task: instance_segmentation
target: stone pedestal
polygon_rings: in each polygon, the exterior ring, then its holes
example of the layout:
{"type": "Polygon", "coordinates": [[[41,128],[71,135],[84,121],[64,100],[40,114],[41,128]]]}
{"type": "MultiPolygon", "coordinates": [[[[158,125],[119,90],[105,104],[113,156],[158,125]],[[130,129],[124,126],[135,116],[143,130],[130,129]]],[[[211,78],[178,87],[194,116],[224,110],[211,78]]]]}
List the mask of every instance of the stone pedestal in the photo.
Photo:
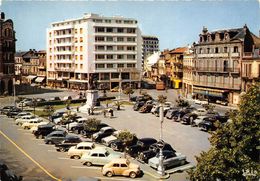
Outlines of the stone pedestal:
{"type": "Polygon", "coordinates": [[[87,90],[87,100],[85,105],[79,108],[80,113],[81,112],[84,112],[90,114],[91,109],[94,108],[94,107],[96,104],[98,97],[98,91],[96,90],[87,90]]]}

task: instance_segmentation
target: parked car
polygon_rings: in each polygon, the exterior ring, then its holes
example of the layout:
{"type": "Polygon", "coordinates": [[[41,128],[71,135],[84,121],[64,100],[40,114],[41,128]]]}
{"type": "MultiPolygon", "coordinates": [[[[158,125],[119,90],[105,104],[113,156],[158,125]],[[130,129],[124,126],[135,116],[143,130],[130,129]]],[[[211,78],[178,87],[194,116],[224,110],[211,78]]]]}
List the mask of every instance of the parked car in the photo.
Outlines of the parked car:
{"type": "Polygon", "coordinates": [[[140,166],[136,164],[132,163],[127,159],[123,158],[119,158],[121,159],[115,159],[108,163],[103,166],[102,170],[102,174],[105,176],[111,177],[115,175],[129,176],[130,178],[134,178],[141,175],[142,173],[141,169],[140,171],[140,166]]]}
{"type": "Polygon", "coordinates": [[[208,118],[208,116],[198,116],[196,119],[192,120],[190,124],[192,125],[190,126],[197,126],[204,121],[205,118],[208,118]]]}
{"type": "Polygon", "coordinates": [[[33,113],[31,112],[21,112],[19,113],[13,118],[17,119],[23,117],[21,116],[33,115],[33,113]]]}
{"type": "Polygon", "coordinates": [[[157,140],[153,138],[142,138],[137,141],[136,145],[133,145],[125,148],[126,153],[131,156],[134,157],[135,157],[139,154],[138,153],[149,149],[150,145],[151,145],[157,142],[157,140]]]}
{"type": "Polygon", "coordinates": [[[80,128],[78,127],[83,127],[83,123],[88,120],[85,118],[79,117],[81,118],[75,119],[76,120],[70,123],[66,124],[66,129],[67,127],[68,131],[75,131],[75,130],[80,128]]]}
{"type": "Polygon", "coordinates": [[[177,112],[180,110],[177,108],[170,108],[169,110],[168,108],[166,115],[164,116],[168,119],[172,119],[173,117],[176,113],[177,112]]]}
{"type": "Polygon", "coordinates": [[[81,133],[82,133],[83,136],[89,138],[91,138],[92,135],[100,130],[101,128],[109,126],[110,125],[108,125],[104,123],[100,123],[97,127],[96,129],[90,129],[86,127],[84,127],[84,128],[81,133]]]}
{"type": "Polygon", "coordinates": [[[105,148],[104,147],[100,147],[95,149],[94,149],[90,151],[90,153],[83,154],[81,158],[81,163],[82,161],[83,165],[89,166],[94,165],[104,165],[108,163],[117,158],[121,158],[123,156],[120,154],[115,152],[109,151],[105,148]]]}
{"type": "Polygon", "coordinates": [[[224,100],[216,100],[216,103],[219,104],[226,106],[228,105],[228,101],[224,100]]]}
{"type": "Polygon", "coordinates": [[[145,106],[145,102],[143,101],[139,101],[135,103],[133,107],[134,112],[135,111],[138,111],[144,104],[145,106]]]}
{"type": "Polygon", "coordinates": [[[17,108],[14,106],[7,106],[3,107],[1,110],[0,108],[0,113],[3,114],[7,114],[7,112],[9,112],[11,110],[17,108]]]}
{"type": "Polygon", "coordinates": [[[181,110],[175,113],[173,117],[173,120],[178,122],[182,120],[180,119],[186,114],[190,113],[192,111],[188,109],[184,109],[182,110],[181,110]]]}
{"type": "Polygon", "coordinates": [[[14,108],[10,110],[6,113],[7,116],[13,118],[18,115],[18,114],[22,112],[23,111],[19,108],[14,108]]]}
{"type": "Polygon", "coordinates": [[[56,150],[58,151],[65,152],[69,150],[72,146],[76,146],[79,143],[83,141],[77,136],[71,136],[69,135],[65,137],[65,138],[62,142],[55,144],[56,150]]]}
{"type": "Polygon", "coordinates": [[[215,131],[217,128],[217,122],[218,120],[220,124],[222,123],[226,123],[228,121],[229,117],[228,116],[224,116],[218,115],[220,116],[213,116],[203,120],[200,124],[199,122],[199,126],[198,126],[200,130],[207,131],[215,131]]]}
{"type": "MultiPolygon", "coordinates": [[[[38,119],[29,120],[28,122],[24,122],[22,125],[22,128],[25,129],[31,129],[31,128],[40,124],[43,124],[42,122],[44,122],[44,120],[40,118],[38,119]]],[[[44,125],[45,124],[49,123],[45,121],[45,122],[44,125]]]]}
{"type": "MultiPolygon", "coordinates": [[[[148,160],[153,157],[157,155],[158,154],[160,150],[158,145],[159,144],[155,143],[153,144],[148,148],[150,149],[142,152],[139,152],[138,155],[137,159],[138,161],[148,163],[148,160]]],[[[171,152],[176,152],[172,147],[170,144],[166,143],[164,143],[163,151],[166,150],[173,151],[171,152]]]]}
{"type": "Polygon", "coordinates": [[[92,142],[80,142],[82,143],[78,143],[76,146],[72,146],[68,151],[68,156],[72,159],[79,159],[81,158],[83,154],[87,154],[91,152],[90,151],[96,148],[96,145],[92,142]]]}
{"type": "Polygon", "coordinates": [[[125,148],[136,144],[138,140],[138,139],[135,135],[132,140],[132,141],[126,143],[121,140],[122,139],[117,139],[111,142],[111,148],[115,151],[119,151],[123,152],[125,149],[125,148]]]}
{"type": "Polygon", "coordinates": [[[113,131],[117,131],[113,128],[108,126],[109,127],[104,127],[99,130],[98,132],[93,134],[92,137],[92,141],[97,142],[101,142],[101,139],[107,136],[109,136],[113,134],[115,132],[113,131]]]}
{"type": "Polygon", "coordinates": [[[194,102],[195,104],[202,105],[208,104],[208,101],[201,100],[195,99],[194,102]]]}
{"type": "MultiPolygon", "coordinates": [[[[163,165],[165,169],[170,168],[176,166],[180,166],[185,164],[186,162],[186,156],[181,154],[181,153],[174,152],[172,151],[167,150],[163,151],[163,153],[164,160],[163,161],[163,165]]],[[[158,154],[154,157],[149,159],[148,161],[148,165],[153,168],[156,169],[158,169],[159,163],[159,154],[158,154]]]]}
{"type": "Polygon", "coordinates": [[[181,119],[181,123],[184,124],[188,125],[191,124],[193,120],[197,119],[198,115],[192,112],[190,113],[188,113],[184,115],[181,119]]]}
{"type": "Polygon", "coordinates": [[[65,138],[67,134],[68,133],[64,131],[60,131],[60,130],[58,131],[54,131],[49,134],[45,137],[44,142],[47,144],[57,144],[63,141],[65,138]]]}
{"type": "Polygon", "coordinates": [[[106,145],[104,146],[110,147],[112,143],[113,142],[118,139],[117,137],[112,134],[112,135],[105,137],[101,139],[101,144],[106,145]]]}
{"type": "Polygon", "coordinates": [[[22,125],[22,124],[31,120],[38,120],[39,118],[37,116],[33,115],[25,115],[27,116],[22,116],[22,117],[15,120],[16,125],[22,125]]]}
{"type": "Polygon", "coordinates": [[[34,135],[38,140],[38,138],[42,139],[49,134],[54,131],[55,131],[54,124],[50,123],[49,124],[43,125],[39,125],[37,129],[38,130],[35,130],[33,134],[34,134],[34,135]]]}
{"type": "MultiPolygon", "coordinates": [[[[160,113],[160,107],[159,106],[157,107],[156,108],[153,113],[155,116],[159,117],[160,113]]],[[[168,111],[171,107],[163,107],[163,116],[165,116],[168,111]]]]}
{"type": "Polygon", "coordinates": [[[53,113],[50,117],[51,121],[55,121],[53,120],[60,117],[62,117],[65,112],[57,112],[53,113]]]}
{"type": "Polygon", "coordinates": [[[143,105],[139,110],[140,113],[147,113],[151,112],[152,107],[153,109],[153,104],[147,104],[147,103],[143,105]]]}
{"type": "Polygon", "coordinates": [[[51,100],[49,101],[58,101],[62,99],[59,97],[54,97],[49,99],[51,100]]]}

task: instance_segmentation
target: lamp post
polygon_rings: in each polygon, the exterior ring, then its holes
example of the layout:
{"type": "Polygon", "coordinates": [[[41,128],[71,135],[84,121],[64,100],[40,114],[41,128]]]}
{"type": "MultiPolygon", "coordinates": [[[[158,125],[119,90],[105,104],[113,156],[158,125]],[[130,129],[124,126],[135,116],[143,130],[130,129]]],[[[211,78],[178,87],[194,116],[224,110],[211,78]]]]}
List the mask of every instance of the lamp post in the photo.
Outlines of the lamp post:
{"type": "Polygon", "coordinates": [[[16,95],[15,82],[15,78],[13,78],[13,93],[14,105],[16,108],[16,95]]]}
{"type": "Polygon", "coordinates": [[[208,105],[209,103],[209,94],[208,90],[206,90],[207,99],[208,105]]]}
{"type": "Polygon", "coordinates": [[[158,142],[159,150],[160,148],[159,155],[159,164],[157,170],[158,173],[162,176],[166,175],[165,174],[165,171],[163,163],[164,158],[163,157],[163,150],[162,150],[164,146],[164,143],[162,137],[163,137],[162,132],[162,125],[164,118],[163,108],[163,104],[161,102],[159,106],[160,106],[160,141],[158,142]]]}

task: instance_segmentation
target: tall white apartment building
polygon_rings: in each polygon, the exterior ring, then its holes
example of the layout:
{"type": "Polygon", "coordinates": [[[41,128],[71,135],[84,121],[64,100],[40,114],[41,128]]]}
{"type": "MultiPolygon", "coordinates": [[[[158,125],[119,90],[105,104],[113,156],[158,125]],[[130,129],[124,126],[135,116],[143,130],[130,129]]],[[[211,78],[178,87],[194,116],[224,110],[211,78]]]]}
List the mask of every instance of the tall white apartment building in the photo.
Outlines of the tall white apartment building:
{"type": "Polygon", "coordinates": [[[142,58],[142,39],[141,32],[135,19],[119,17],[105,17],[95,14],[85,14],[82,18],[52,23],[51,26],[47,31],[47,82],[49,86],[70,88],[77,89],[88,89],[88,82],[96,86],[96,88],[104,87],[109,89],[129,83],[136,87],[140,82],[140,77],[142,58]]]}

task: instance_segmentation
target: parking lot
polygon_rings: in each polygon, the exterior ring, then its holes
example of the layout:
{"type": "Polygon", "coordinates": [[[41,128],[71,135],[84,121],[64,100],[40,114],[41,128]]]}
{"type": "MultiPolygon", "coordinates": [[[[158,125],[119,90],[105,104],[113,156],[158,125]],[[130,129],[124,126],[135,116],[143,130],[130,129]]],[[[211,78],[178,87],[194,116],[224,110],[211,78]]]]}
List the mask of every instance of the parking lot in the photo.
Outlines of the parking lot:
{"type": "MultiPolygon", "coordinates": [[[[196,127],[192,127],[188,125],[184,125],[180,123],[164,118],[163,125],[163,137],[164,141],[172,145],[175,150],[187,156],[187,161],[194,165],[196,164],[195,155],[198,155],[201,151],[209,149],[209,140],[208,142],[209,134],[201,131],[196,127]]],[[[118,130],[126,129],[136,134],[138,138],[147,137],[152,137],[158,140],[160,132],[160,122],[159,118],[155,116],[150,113],[141,113],[134,111],[130,105],[122,107],[122,110],[118,111],[115,110],[115,116],[112,118],[104,118],[103,114],[96,113],[95,117],[97,118],[118,130]]],[[[175,173],[168,179],[181,180],[186,180],[187,173],[175,173]]],[[[151,177],[148,174],[140,179],[151,180],[156,179],[155,177],[151,177]]],[[[72,168],[81,170],[85,167],[75,165],[71,165],[70,169],[72,168]]],[[[65,157],[58,156],[59,160],[65,160],[66,164],[69,164],[69,160],[65,157]]],[[[151,172],[156,176],[156,171],[148,168],[145,166],[141,167],[151,172]]],[[[97,174],[95,171],[91,170],[89,176],[97,177],[97,174]]],[[[73,96],[78,94],[77,92],[73,92],[68,94],[66,92],[61,95],[71,95],[73,96]]],[[[3,101],[1,99],[1,103],[5,101],[10,104],[13,101],[10,98],[3,101]]],[[[31,97],[40,97],[44,98],[44,95],[31,95],[31,97]]],[[[84,117],[88,117],[87,113],[77,113],[84,117]]],[[[1,124],[1,130],[5,130],[6,125],[1,124]]],[[[73,172],[72,178],[76,178],[76,174],[77,172],[73,172]]],[[[46,152],[55,152],[51,149],[50,149],[46,152]]],[[[43,144],[39,142],[38,146],[43,146],[43,144]]],[[[48,93],[46,97],[52,97],[48,93]]],[[[49,157],[44,159],[51,160],[49,157]]],[[[53,167],[54,171],[57,168],[53,167]]],[[[82,174],[77,174],[78,176],[82,174]]],[[[48,166],[49,167],[48,163],[46,163],[48,166]]],[[[54,172],[57,173],[57,170],[54,172]]],[[[62,93],[58,93],[58,95],[62,93]]],[[[28,133],[24,135],[28,135],[28,133]]],[[[100,175],[99,171],[98,175],[100,175]]]]}

